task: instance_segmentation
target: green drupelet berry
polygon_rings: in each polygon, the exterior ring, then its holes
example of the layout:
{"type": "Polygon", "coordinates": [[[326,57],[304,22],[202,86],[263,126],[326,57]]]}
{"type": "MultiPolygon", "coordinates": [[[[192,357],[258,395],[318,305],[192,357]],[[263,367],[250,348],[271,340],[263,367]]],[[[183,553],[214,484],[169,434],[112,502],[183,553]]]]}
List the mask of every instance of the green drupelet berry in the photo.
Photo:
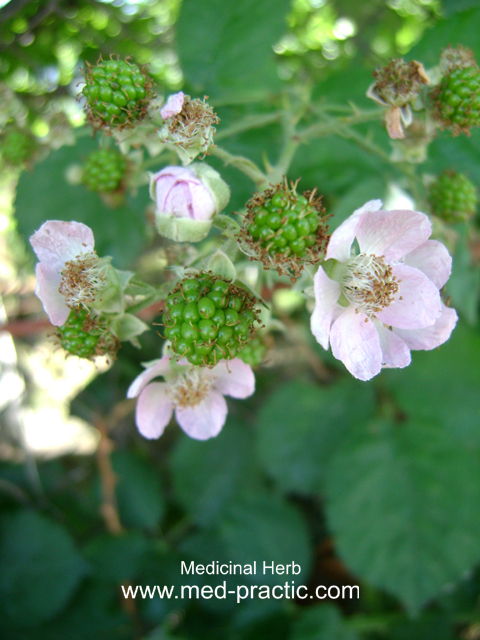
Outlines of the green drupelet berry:
{"type": "Polygon", "coordinates": [[[107,61],[100,59],[96,66],[92,67],[87,62],[87,70],[85,74],[85,85],[82,92],[86,99],[87,118],[93,127],[106,127],[120,130],[126,128],[132,127],[146,116],[148,107],[153,95],[152,87],[153,83],[145,67],[141,67],[127,60],[123,61],[111,59],[107,61]]]}
{"type": "Polygon", "coordinates": [[[448,222],[456,222],[467,221],[475,215],[477,203],[477,191],[475,185],[464,175],[456,172],[452,170],[443,172],[434,183],[430,186],[429,198],[432,208],[434,214],[448,222]]]}
{"type": "Polygon", "coordinates": [[[470,136],[470,127],[480,125],[480,69],[473,63],[470,67],[452,69],[442,80],[431,95],[433,101],[435,118],[439,121],[442,127],[451,130],[454,136],[464,133],[470,136]]]}
{"type": "Polygon", "coordinates": [[[277,269],[278,273],[288,275],[294,280],[299,276],[304,264],[314,264],[320,261],[328,243],[328,237],[325,210],[321,204],[322,197],[316,197],[315,190],[306,192],[302,195],[298,195],[293,184],[289,188],[286,181],[253,196],[246,206],[247,210],[240,236],[240,247],[250,258],[261,261],[266,269],[273,267],[277,269]]]}
{"type": "Polygon", "coordinates": [[[127,169],[127,160],[120,152],[115,149],[110,149],[106,148],[94,151],[88,157],[84,165],[83,172],[83,183],[90,191],[105,192],[109,192],[114,191],[120,188],[127,169]]]}
{"type": "Polygon", "coordinates": [[[164,336],[171,341],[173,351],[179,359],[184,357],[193,365],[213,367],[222,359],[230,360],[236,356],[239,350],[249,342],[258,313],[255,309],[256,300],[254,296],[244,289],[209,272],[187,277],[177,285],[167,298],[165,311],[163,316],[164,336]]]}
{"type": "Polygon", "coordinates": [[[238,357],[244,361],[247,364],[253,367],[257,367],[260,366],[267,352],[267,347],[266,345],[260,336],[256,335],[251,339],[249,343],[238,352],[238,357]]]}
{"type": "Polygon", "coordinates": [[[120,345],[117,339],[108,329],[104,324],[94,320],[90,315],[88,310],[83,308],[77,308],[71,310],[69,317],[63,326],[59,327],[56,334],[63,349],[69,353],[85,359],[91,359],[95,356],[108,355],[115,357],[120,345]]]}
{"type": "Polygon", "coordinates": [[[0,141],[2,158],[8,164],[13,167],[20,167],[28,162],[34,155],[38,147],[38,144],[32,134],[25,130],[12,127],[7,127],[3,133],[0,141]]]}

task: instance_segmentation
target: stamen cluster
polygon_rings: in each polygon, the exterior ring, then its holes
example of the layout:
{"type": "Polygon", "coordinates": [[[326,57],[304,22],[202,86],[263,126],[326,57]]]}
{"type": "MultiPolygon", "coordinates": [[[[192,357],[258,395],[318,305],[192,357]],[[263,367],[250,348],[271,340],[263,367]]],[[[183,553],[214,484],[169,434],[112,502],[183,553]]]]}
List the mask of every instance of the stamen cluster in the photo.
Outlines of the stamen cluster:
{"type": "Polygon", "coordinates": [[[74,260],[66,261],[61,272],[62,280],[58,291],[65,297],[65,302],[69,308],[74,308],[80,306],[87,306],[95,301],[99,293],[107,284],[105,280],[108,267],[107,263],[99,258],[95,251],[91,251],[78,255],[74,260]]]}
{"type": "Polygon", "coordinates": [[[238,351],[249,342],[258,313],[255,309],[256,298],[244,289],[210,273],[204,273],[195,277],[188,277],[178,284],[166,300],[166,308],[163,318],[164,336],[172,342],[172,349],[178,358],[185,357],[191,364],[213,367],[222,359],[230,360],[235,357],[238,351]]]}
{"type": "Polygon", "coordinates": [[[328,228],[326,221],[328,217],[322,204],[322,197],[316,195],[316,188],[301,195],[296,194],[296,182],[289,187],[286,181],[275,185],[261,193],[255,194],[246,204],[247,211],[240,234],[240,248],[253,260],[260,260],[266,269],[274,267],[280,275],[289,275],[293,281],[299,276],[305,264],[316,264],[322,260],[328,243],[328,228]]]}
{"type": "Polygon", "coordinates": [[[376,81],[374,86],[377,94],[381,98],[387,103],[395,106],[402,107],[409,103],[413,102],[418,95],[422,85],[430,83],[422,65],[418,62],[412,61],[408,63],[401,59],[391,59],[386,67],[374,71],[373,75],[376,81]]]}
{"type": "Polygon", "coordinates": [[[393,274],[391,266],[386,263],[383,257],[362,253],[346,263],[341,285],[344,296],[355,308],[356,313],[364,313],[370,318],[392,303],[399,289],[399,282],[393,274]]]}
{"type": "Polygon", "coordinates": [[[168,118],[168,141],[173,144],[180,146],[186,149],[194,147],[199,147],[205,152],[213,142],[213,136],[215,133],[214,125],[219,123],[219,118],[213,110],[211,106],[206,102],[207,96],[202,100],[198,99],[193,99],[188,95],[184,95],[182,107],[180,111],[168,118]]]}
{"type": "Polygon", "coordinates": [[[196,406],[203,401],[210,392],[214,383],[213,379],[202,373],[197,369],[193,369],[179,375],[169,384],[167,394],[174,405],[181,408],[196,406]]]}

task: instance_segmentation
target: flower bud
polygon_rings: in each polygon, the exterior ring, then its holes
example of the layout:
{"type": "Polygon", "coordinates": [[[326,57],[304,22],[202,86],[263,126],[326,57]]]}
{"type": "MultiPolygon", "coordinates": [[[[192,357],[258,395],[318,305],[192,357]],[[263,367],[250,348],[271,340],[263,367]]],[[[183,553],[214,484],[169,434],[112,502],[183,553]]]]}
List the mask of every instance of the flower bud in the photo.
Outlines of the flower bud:
{"type": "Polygon", "coordinates": [[[193,164],[188,168],[174,167],[167,167],[155,174],[151,175],[151,195],[156,203],[156,225],[160,234],[178,242],[198,242],[205,238],[211,228],[213,216],[226,207],[230,197],[229,188],[216,171],[207,165],[203,164],[193,164]]]}

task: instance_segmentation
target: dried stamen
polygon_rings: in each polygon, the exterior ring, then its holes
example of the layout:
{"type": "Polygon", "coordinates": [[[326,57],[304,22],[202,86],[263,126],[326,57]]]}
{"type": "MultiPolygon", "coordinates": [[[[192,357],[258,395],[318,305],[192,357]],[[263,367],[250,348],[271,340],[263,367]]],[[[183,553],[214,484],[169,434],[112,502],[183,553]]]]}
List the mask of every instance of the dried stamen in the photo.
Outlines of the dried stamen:
{"type": "Polygon", "coordinates": [[[384,257],[378,257],[374,255],[361,254],[348,262],[342,279],[342,290],[345,296],[355,307],[356,313],[364,313],[370,317],[388,307],[394,300],[399,288],[399,282],[393,274],[392,267],[385,262],[384,257]]]}

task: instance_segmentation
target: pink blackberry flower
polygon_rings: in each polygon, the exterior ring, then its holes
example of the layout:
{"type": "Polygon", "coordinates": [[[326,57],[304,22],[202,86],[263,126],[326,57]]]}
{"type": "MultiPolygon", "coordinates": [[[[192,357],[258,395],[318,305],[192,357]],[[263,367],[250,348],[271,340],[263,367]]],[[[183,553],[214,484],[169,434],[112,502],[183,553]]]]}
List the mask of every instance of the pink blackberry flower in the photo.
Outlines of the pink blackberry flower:
{"type": "Polygon", "coordinates": [[[224,426],[228,410],[224,395],[242,399],[252,395],[255,389],[255,379],[251,368],[237,357],[227,363],[223,361],[211,369],[195,367],[183,360],[177,363],[166,354],[159,360],[154,362],[134,380],[127,393],[128,398],[138,397],[136,412],[136,423],[140,432],[145,438],[152,439],[159,438],[170,421],[174,411],[176,420],[186,434],[197,440],[204,440],[217,436],[224,426]],[[166,382],[150,382],[158,376],[162,376],[166,382]]]}
{"type": "Polygon", "coordinates": [[[72,308],[87,307],[95,302],[108,283],[109,260],[99,258],[94,250],[94,239],[92,230],[87,226],[79,222],[47,221],[29,240],[39,260],[36,269],[36,294],[40,299],[49,318],[53,325],[60,326],[65,323],[72,308]]]}
{"type": "Polygon", "coordinates": [[[446,248],[439,242],[428,239],[431,234],[431,224],[426,214],[405,210],[381,211],[382,201],[376,200],[367,203],[348,218],[331,236],[324,263],[318,270],[314,279],[315,306],[311,319],[311,329],[318,342],[326,349],[331,345],[333,355],[343,362],[352,375],[361,380],[369,380],[380,372],[383,367],[402,368],[411,363],[410,350],[430,350],[445,342],[449,338],[457,320],[457,313],[442,303],[439,291],[450,277],[452,260],[446,248]],[[358,251],[351,248],[356,238],[358,251]]]}

